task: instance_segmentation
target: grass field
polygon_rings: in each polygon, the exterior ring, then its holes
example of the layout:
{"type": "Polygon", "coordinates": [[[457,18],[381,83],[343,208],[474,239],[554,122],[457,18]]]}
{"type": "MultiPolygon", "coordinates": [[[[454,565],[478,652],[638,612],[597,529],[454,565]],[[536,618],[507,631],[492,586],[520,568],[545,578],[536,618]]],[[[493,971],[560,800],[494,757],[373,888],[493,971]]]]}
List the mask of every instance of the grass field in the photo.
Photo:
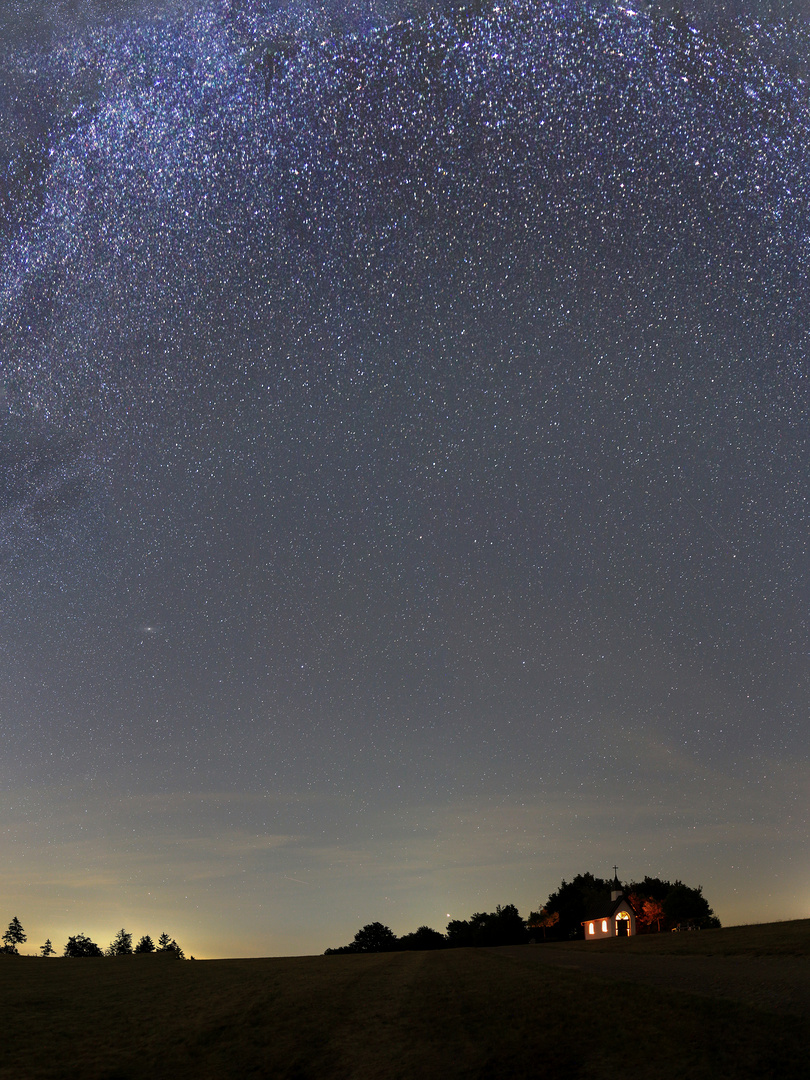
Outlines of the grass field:
{"type": "Polygon", "coordinates": [[[382,1078],[505,1078],[620,1080],[634,1074],[656,1079],[807,1078],[810,1041],[810,1002],[800,993],[760,1008],[730,999],[723,989],[732,970],[734,986],[745,980],[746,964],[777,964],[806,981],[810,935],[809,921],[603,942],[418,953],[243,960],[183,961],[4,958],[0,964],[0,1001],[5,1031],[0,1058],[1,1080],[41,1077],[122,1080],[146,1077],[203,1080],[261,1077],[307,1080],[382,1078]],[[705,980],[698,995],[666,986],[667,967],[692,962],[717,975],[715,988],[705,980]],[[646,964],[666,985],[651,987],[640,967],[646,964]],[[598,977],[586,970],[588,963],[602,963],[598,977]],[[622,969],[619,977],[609,968],[613,957],[622,969]]]}
{"type": "MultiPolygon", "coordinates": [[[[589,951],[594,949],[604,951],[618,944],[634,954],[729,956],[791,956],[807,958],[810,954],[810,919],[747,926],[729,927],[716,931],[665,933],[639,936],[618,942],[613,939],[603,939],[588,943],[589,951]]],[[[554,947],[570,949],[579,947],[582,943],[574,942],[554,947]]]]}

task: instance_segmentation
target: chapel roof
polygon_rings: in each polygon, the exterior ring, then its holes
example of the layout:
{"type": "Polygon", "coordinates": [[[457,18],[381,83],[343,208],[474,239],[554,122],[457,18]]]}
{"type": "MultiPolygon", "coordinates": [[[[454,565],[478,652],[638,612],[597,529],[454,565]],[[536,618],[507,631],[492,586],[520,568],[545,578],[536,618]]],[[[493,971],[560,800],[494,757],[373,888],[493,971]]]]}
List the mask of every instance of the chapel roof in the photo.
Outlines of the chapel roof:
{"type": "Polygon", "coordinates": [[[609,900],[605,901],[597,902],[589,907],[586,911],[585,922],[612,917],[620,907],[625,906],[632,911],[632,906],[623,894],[614,901],[609,900]]]}

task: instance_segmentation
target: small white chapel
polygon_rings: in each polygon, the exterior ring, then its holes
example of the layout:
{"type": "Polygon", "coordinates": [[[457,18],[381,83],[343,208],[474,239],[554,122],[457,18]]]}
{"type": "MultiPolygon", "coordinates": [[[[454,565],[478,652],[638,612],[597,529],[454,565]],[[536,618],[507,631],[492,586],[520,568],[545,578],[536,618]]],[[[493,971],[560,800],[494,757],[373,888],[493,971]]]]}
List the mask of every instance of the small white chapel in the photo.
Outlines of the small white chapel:
{"type": "Polygon", "coordinates": [[[588,917],[583,922],[586,942],[611,937],[628,937],[636,934],[636,918],[632,907],[624,894],[617,876],[617,867],[614,866],[614,878],[612,884],[610,903],[586,913],[588,917]]]}

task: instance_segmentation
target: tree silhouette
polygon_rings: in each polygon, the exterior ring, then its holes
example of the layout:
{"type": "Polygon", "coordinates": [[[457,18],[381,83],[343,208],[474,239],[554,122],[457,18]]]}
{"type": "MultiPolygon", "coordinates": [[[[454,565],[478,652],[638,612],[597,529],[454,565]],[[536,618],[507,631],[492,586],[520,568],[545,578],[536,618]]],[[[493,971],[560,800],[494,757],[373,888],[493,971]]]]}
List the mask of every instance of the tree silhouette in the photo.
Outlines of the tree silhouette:
{"type": "Polygon", "coordinates": [[[446,947],[447,941],[443,934],[427,926],[421,926],[416,931],[399,938],[399,948],[404,950],[415,951],[432,950],[446,947]]]}
{"type": "Polygon", "coordinates": [[[132,955],[133,951],[132,944],[132,935],[123,928],[118,932],[108,948],[107,953],[108,956],[117,956],[132,955]]]}
{"type": "Polygon", "coordinates": [[[451,920],[448,924],[446,930],[446,938],[447,942],[450,947],[468,947],[475,944],[473,932],[469,920],[451,920]]]}
{"type": "Polygon", "coordinates": [[[91,957],[101,957],[103,954],[99,946],[88,937],[81,933],[69,938],[65,946],[63,955],[70,958],[91,957]]]}
{"type": "Polygon", "coordinates": [[[396,948],[397,940],[396,935],[386,926],[378,921],[365,926],[356,933],[354,940],[354,951],[365,953],[392,951],[396,948]]]}
{"type": "Polygon", "coordinates": [[[702,886],[691,888],[676,880],[672,889],[664,901],[663,908],[668,921],[672,924],[678,925],[686,923],[691,926],[712,926],[720,924],[702,893],[702,886]]]}
{"type": "Polygon", "coordinates": [[[53,947],[50,939],[48,938],[44,944],[40,947],[40,951],[43,957],[48,957],[55,954],[56,951],[53,947]]]}
{"type": "Polygon", "coordinates": [[[157,952],[167,952],[175,954],[180,959],[184,958],[184,953],[180,947],[174,939],[170,939],[168,934],[164,932],[160,936],[158,940],[157,952]]]}
{"type": "Polygon", "coordinates": [[[184,959],[184,953],[176,941],[177,940],[172,939],[169,944],[167,951],[172,952],[176,955],[178,959],[184,959]]]}
{"type": "Polygon", "coordinates": [[[529,930],[542,929],[543,935],[543,939],[546,940],[547,932],[559,923],[560,919],[560,915],[558,911],[554,912],[549,912],[547,908],[543,908],[540,912],[534,912],[530,913],[527,923],[529,930]]]}
{"type": "Polygon", "coordinates": [[[135,954],[147,954],[155,952],[155,944],[149,935],[143,935],[133,950],[135,954]]]}
{"type": "Polygon", "coordinates": [[[6,932],[3,934],[2,939],[4,943],[4,951],[10,953],[17,953],[17,945],[24,943],[28,939],[19,920],[16,915],[11,921],[6,932]]]}
{"type": "Polygon", "coordinates": [[[475,944],[479,946],[498,946],[524,943],[527,939],[526,927],[515,905],[509,904],[504,906],[498,905],[493,913],[474,913],[469,921],[475,944]]]}

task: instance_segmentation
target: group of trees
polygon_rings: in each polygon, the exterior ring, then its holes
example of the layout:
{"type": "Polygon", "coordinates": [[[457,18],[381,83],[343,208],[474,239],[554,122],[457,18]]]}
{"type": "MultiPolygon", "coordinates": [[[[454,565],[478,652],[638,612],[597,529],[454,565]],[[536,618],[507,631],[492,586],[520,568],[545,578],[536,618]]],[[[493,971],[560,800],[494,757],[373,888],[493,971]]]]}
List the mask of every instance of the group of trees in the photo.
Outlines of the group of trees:
{"type": "MultiPolygon", "coordinates": [[[[678,880],[671,881],[646,876],[642,881],[623,884],[622,889],[636,915],[636,930],[640,934],[670,930],[680,926],[699,928],[717,928],[720,923],[702,892],[702,886],[690,887],[678,880]]],[[[571,882],[563,881],[558,889],[550,895],[541,911],[531,913],[527,922],[533,933],[540,932],[544,940],[567,940],[584,937],[582,923],[597,910],[606,910],[609,905],[613,882],[588,873],[575,876],[571,882]]]]}
{"type": "Polygon", "coordinates": [[[115,936],[107,949],[102,952],[99,946],[84,934],[78,934],[68,939],[63,955],[70,958],[107,956],[112,957],[127,956],[135,954],[164,953],[173,953],[179,960],[184,958],[183,951],[174,939],[170,939],[168,934],[164,933],[160,936],[156,945],[149,935],[144,935],[133,948],[131,933],[122,928],[115,936]]]}
{"type": "Polygon", "coordinates": [[[643,881],[629,886],[628,897],[637,917],[637,926],[640,933],[658,932],[684,925],[697,928],[720,928],[720,922],[702,893],[702,886],[692,888],[677,880],[673,883],[657,878],[645,877],[643,881]]]}
{"type": "Polygon", "coordinates": [[[516,907],[512,904],[498,907],[491,913],[477,912],[467,920],[451,920],[445,934],[427,926],[421,926],[415,931],[398,938],[388,927],[379,922],[368,924],[358,931],[351,943],[342,947],[326,950],[326,954],[426,950],[453,947],[521,944],[529,940],[528,930],[516,907]]]}
{"type": "MultiPolygon", "coordinates": [[[[356,933],[352,942],[341,947],[327,949],[325,954],[367,953],[459,947],[509,945],[543,941],[584,938],[583,923],[596,910],[607,912],[614,882],[586,873],[577,876],[570,882],[563,880],[559,888],[549,896],[544,906],[524,920],[514,905],[498,906],[493,913],[477,912],[465,920],[450,920],[444,934],[427,926],[398,938],[390,928],[379,922],[369,923],[356,933]]],[[[679,927],[710,928],[720,927],[720,923],[702,893],[702,886],[690,887],[677,880],[673,882],[646,876],[643,881],[625,884],[621,889],[635,911],[637,933],[661,932],[679,927]]]]}
{"type": "Polygon", "coordinates": [[[170,939],[168,933],[161,934],[156,945],[149,935],[143,935],[133,949],[132,940],[132,934],[122,928],[117,934],[106,951],[105,956],[123,956],[137,954],[148,954],[158,952],[165,952],[174,953],[180,959],[184,958],[183,951],[174,939],[170,939]]]}
{"type": "Polygon", "coordinates": [[[446,938],[441,933],[427,926],[419,927],[415,932],[398,938],[391,929],[380,922],[375,922],[362,927],[355,935],[353,941],[344,946],[325,949],[325,955],[353,953],[374,953],[407,950],[426,950],[446,947],[446,938]]]}
{"type": "Polygon", "coordinates": [[[513,904],[497,906],[494,913],[475,913],[467,920],[453,920],[447,925],[446,936],[448,947],[509,945],[525,943],[528,939],[526,924],[513,904]]]}
{"type": "MultiPolygon", "coordinates": [[[[93,957],[110,957],[154,953],[173,953],[179,960],[184,958],[183,951],[174,939],[164,932],[155,944],[149,935],[144,935],[133,948],[132,941],[133,935],[122,928],[115,936],[107,949],[103,951],[96,943],[82,933],[69,937],[62,955],[70,958],[93,957]]],[[[3,937],[3,952],[17,954],[18,946],[28,939],[19,920],[15,915],[3,937]]],[[[43,958],[57,954],[49,937],[39,950],[43,958]]]]}

